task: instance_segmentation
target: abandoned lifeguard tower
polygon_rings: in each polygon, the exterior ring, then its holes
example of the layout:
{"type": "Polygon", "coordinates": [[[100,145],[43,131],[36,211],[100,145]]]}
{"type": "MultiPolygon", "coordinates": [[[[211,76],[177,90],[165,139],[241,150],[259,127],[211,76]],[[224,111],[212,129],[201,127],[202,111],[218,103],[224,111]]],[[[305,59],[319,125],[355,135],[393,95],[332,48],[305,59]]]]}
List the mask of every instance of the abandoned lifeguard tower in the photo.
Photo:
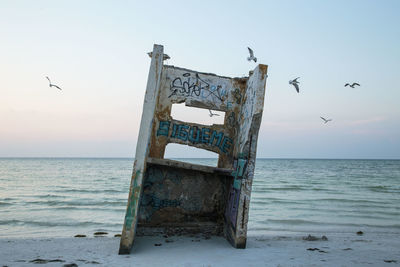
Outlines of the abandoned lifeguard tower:
{"type": "Polygon", "coordinates": [[[136,235],[175,234],[194,234],[222,235],[236,248],[245,248],[246,242],[249,208],[255,164],[258,133],[262,117],[267,73],[267,66],[260,64],[247,77],[237,78],[222,77],[214,74],[204,73],[163,64],[164,59],[169,57],[163,53],[163,46],[155,44],[151,56],[151,61],[139,133],[127,207],[120,244],[119,254],[129,254],[136,235]],[[219,156],[217,167],[204,166],[164,159],[165,148],[168,143],[178,143],[216,152],[219,156]],[[224,124],[203,125],[175,120],[171,115],[171,106],[178,103],[183,103],[187,106],[225,112],[224,124]]]}

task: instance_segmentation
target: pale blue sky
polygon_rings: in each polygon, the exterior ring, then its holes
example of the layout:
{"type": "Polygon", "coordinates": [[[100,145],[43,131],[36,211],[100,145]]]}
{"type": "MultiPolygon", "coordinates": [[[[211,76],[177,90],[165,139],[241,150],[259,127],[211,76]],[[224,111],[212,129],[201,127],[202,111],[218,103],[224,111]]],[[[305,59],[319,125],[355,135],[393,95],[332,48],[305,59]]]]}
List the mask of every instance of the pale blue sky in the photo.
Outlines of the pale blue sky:
{"type": "MultiPolygon", "coordinates": [[[[35,1],[2,0],[0,7],[0,157],[32,156],[134,157],[136,143],[150,59],[147,54],[155,43],[164,45],[165,52],[171,56],[168,64],[226,76],[242,76],[256,66],[246,60],[248,46],[253,48],[260,62],[269,66],[264,112],[259,138],[257,157],[324,158],[400,158],[400,32],[400,1],[218,1],[35,1]],[[287,81],[299,76],[301,94],[297,94],[287,81]],[[62,92],[49,87],[45,75],[63,88],[62,92]],[[362,86],[355,89],[344,87],[344,83],[358,81],[362,86]],[[333,118],[332,122],[324,125],[319,116],[333,118]]],[[[194,156],[190,150],[168,147],[168,156],[194,156]]],[[[199,116],[193,112],[188,114],[189,118],[199,116]]],[[[200,151],[197,156],[209,156],[200,151]]]]}

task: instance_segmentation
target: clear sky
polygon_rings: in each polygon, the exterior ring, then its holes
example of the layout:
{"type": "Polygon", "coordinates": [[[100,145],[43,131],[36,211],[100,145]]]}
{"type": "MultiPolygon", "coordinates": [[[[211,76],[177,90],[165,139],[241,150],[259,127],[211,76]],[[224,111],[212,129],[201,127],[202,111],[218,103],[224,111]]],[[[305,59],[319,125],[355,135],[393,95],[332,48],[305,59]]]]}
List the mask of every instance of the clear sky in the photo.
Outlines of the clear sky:
{"type": "MultiPolygon", "coordinates": [[[[226,76],[242,76],[257,65],[247,61],[247,46],[253,48],[260,63],[269,65],[263,120],[260,131],[257,157],[310,158],[400,158],[400,1],[318,1],[83,1],[1,0],[0,5],[0,157],[134,157],[150,60],[147,54],[155,43],[164,45],[165,52],[171,56],[168,64],[226,76]],[[300,90],[298,95],[288,81],[299,76],[300,90]],[[45,76],[49,76],[63,91],[49,87],[45,76]],[[354,89],[343,86],[348,82],[359,82],[362,86],[354,89]],[[333,118],[332,122],[325,125],[319,116],[333,118]]],[[[192,150],[169,145],[168,157],[210,156],[204,152],[193,154],[192,150]]],[[[186,116],[201,116],[194,111],[186,116]]]]}

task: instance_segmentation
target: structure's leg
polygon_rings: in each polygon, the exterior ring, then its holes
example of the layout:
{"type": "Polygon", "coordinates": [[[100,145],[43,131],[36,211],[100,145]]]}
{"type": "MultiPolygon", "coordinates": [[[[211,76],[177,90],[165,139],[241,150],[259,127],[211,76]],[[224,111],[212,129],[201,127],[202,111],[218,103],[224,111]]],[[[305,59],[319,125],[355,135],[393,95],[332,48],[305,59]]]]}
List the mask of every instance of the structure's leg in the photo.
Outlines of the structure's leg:
{"type": "Polygon", "coordinates": [[[163,46],[159,45],[154,45],[150,69],[147,84],[145,97],[142,114],[140,129],[136,151],[134,168],[132,176],[128,201],[120,244],[119,254],[129,254],[133,244],[136,231],[138,211],[140,204],[140,199],[142,191],[142,185],[145,174],[147,158],[149,153],[149,149],[154,116],[158,93],[159,93],[160,80],[163,63],[163,46]]]}

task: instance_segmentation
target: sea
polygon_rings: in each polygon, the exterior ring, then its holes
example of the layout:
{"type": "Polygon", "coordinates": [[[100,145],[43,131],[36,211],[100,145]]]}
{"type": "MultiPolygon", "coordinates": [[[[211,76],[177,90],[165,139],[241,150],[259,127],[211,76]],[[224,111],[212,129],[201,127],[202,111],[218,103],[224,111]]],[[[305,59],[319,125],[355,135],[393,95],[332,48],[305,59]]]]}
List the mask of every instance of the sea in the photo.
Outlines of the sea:
{"type": "MultiPolygon", "coordinates": [[[[261,235],[285,232],[311,234],[316,233],[344,233],[357,231],[400,234],[400,160],[284,159],[257,159],[251,197],[248,227],[248,235],[261,235]]],[[[0,238],[70,237],[80,233],[91,236],[98,231],[105,231],[111,234],[121,233],[125,212],[133,164],[133,158],[0,158],[0,238]]],[[[188,162],[216,167],[217,159],[176,159],[188,162]]]]}

